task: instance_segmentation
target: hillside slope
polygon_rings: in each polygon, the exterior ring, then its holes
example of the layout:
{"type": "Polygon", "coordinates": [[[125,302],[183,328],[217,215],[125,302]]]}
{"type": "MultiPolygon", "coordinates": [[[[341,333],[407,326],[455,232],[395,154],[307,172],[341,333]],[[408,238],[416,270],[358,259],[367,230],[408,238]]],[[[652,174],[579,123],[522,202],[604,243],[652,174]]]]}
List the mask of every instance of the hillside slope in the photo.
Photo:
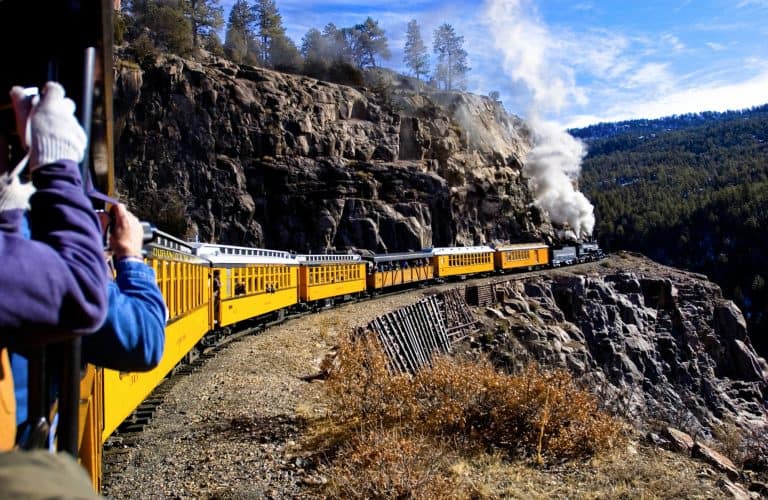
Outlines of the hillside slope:
{"type": "Polygon", "coordinates": [[[589,155],[585,158],[581,187],[596,206],[597,224],[596,233],[607,250],[628,249],[639,251],[663,263],[705,273],[722,287],[726,296],[735,300],[747,318],[752,338],[761,354],[768,354],[768,291],[765,272],[768,255],[768,237],[763,229],[768,223],[768,105],[750,111],[606,124],[571,132],[587,141],[589,155]]]}
{"type": "Polygon", "coordinates": [[[530,148],[529,131],[521,119],[506,114],[499,103],[485,97],[456,93],[418,93],[399,88],[393,81],[374,91],[212,59],[205,63],[160,55],[139,65],[121,58],[116,83],[117,189],[140,214],[171,233],[202,240],[310,252],[358,248],[378,252],[417,249],[433,246],[550,239],[554,231],[545,215],[532,206],[532,194],[521,175],[522,159],[530,148]]]}

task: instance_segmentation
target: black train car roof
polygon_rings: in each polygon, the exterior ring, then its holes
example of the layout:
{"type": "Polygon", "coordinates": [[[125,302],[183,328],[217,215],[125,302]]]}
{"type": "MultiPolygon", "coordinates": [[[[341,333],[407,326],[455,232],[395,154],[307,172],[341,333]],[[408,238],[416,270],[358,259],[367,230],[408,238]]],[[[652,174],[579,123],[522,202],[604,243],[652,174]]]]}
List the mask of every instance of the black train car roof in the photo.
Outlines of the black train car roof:
{"type": "Polygon", "coordinates": [[[382,254],[378,254],[371,256],[364,256],[363,258],[368,261],[371,261],[375,263],[408,260],[427,258],[432,256],[432,253],[428,251],[419,251],[417,252],[405,252],[382,254]]]}

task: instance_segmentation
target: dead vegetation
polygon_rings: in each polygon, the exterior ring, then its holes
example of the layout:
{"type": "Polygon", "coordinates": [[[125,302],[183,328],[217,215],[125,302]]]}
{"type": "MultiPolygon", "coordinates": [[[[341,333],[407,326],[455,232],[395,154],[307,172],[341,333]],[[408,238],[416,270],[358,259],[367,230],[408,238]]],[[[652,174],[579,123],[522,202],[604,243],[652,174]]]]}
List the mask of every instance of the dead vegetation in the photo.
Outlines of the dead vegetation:
{"type": "Polygon", "coordinates": [[[365,337],[353,340],[341,338],[335,367],[326,383],[331,405],[328,420],[318,424],[326,429],[325,442],[338,444],[326,449],[329,465],[328,494],[341,497],[374,497],[443,498],[482,495],[474,481],[463,479],[459,464],[477,462],[481,456],[496,456],[505,461],[520,460],[546,467],[591,457],[614,448],[624,441],[621,423],[599,409],[596,397],[578,387],[566,371],[544,371],[532,364],[519,375],[508,375],[497,370],[487,361],[440,358],[414,376],[389,374],[385,357],[373,339],[365,337]]]}

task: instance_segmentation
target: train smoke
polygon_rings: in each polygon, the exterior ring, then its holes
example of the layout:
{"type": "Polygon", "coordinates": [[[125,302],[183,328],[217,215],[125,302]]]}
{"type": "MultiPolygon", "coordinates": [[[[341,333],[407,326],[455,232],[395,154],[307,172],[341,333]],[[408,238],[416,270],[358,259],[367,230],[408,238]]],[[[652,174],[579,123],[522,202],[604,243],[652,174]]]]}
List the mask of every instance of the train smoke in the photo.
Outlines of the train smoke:
{"type": "Polygon", "coordinates": [[[535,147],[528,155],[523,172],[530,180],[530,184],[535,195],[535,202],[537,206],[549,213],[551,220],[559,224],[567,224],[573,232],[573,237],[578,238],[592,234],[595,221],[593,204],[573,185],[579,174],[581,162],[586,152],[583,144],[551,123],[541,122],[534,119],[532,123],[535,147]]]}
{"type": "Polygon", "coordinates": [[[523,173],[529,178],[537,206],[548,213],[553,223],[569,226],[576,238],[591,235],[595,223],[594,210],[591,203],[575,186],[580,173],[581,162],[585,154],[584,145],[556,125],[539,118],[543,112],[557,112],[569,101],[585,102],[586,98],[576,84],[573,70],[565,63],[563,48],[549,33],[545,25],[537,19],[533,7],[528,0],[487,0],[486,5],[487,18],[496,48],[502,52],[504,70],[514,82],[524,86],[530,98],[529,122],[533,130],[534,146],[527,159],[523,173]]]}

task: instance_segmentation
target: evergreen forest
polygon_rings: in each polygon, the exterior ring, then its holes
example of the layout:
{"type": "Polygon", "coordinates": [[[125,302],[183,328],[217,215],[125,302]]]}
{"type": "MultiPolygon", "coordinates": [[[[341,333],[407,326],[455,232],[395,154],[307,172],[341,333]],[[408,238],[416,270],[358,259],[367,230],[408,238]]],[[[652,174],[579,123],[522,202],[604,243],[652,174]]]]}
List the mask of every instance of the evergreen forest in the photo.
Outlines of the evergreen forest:
{"type": "Polygon", "coordinates": [[[725,295],[739,305],[748,321],[752,340],[761,355],[768,355],[768,234],[764,231],[768,224],[768,104],[747,110],[718,113],[713,112],[676,116],[655,120],[638,120],[616,123],[603,123],[569,132],[587,143],[588,152],[583,165],[581,188],[594,205],[597,219],[595,234],[603,247],[610,252],[622,249],[638,251],[662,263],[703,273],[722,287],[725,295]]]}

